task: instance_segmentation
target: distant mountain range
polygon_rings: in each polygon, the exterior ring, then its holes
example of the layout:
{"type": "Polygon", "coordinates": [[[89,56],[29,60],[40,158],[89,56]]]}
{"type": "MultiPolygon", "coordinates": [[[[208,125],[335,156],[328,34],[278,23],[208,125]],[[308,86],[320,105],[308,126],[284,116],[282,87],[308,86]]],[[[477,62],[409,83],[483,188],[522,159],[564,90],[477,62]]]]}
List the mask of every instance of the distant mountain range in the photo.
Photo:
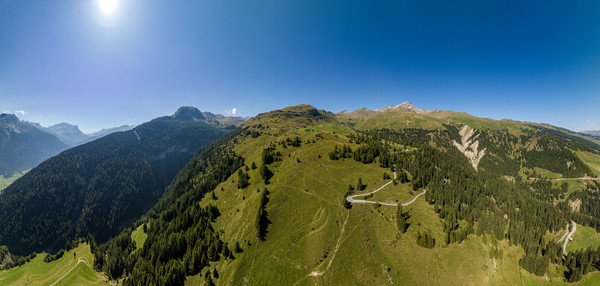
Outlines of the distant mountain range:
{"type": "Polygon", "coordinates": [[[0,175],[10,177],[15,172],[23,171],[34,167],[45,160],[71,147],[86,143],[115,132],[128,130],[134,127],[125,125],[120,127],[105,129],[99,131],[91,134],[84,134],[77,126],[66,123],[62,123],[47,127],[43,127],[38,123],[23,121],[13,114],[0,114],[0,175]]]}
{"type": "MultiPolygon", "coordinates": [[[[29,122],[41,130],[55,136],[68,146],[74,147],[94,140],[115,132],[130,130],[136,126],[128,125],[124,125],[117,127],[109,128],[105,128],[99,131],[91,133],[83,133],[78,126],[67,123],[61,123],[47,127],[43,127],[39,123],[29,122]]],[[[200,121],[221,126],[239,126],[245,122],[248,118],[238,117],[228,117],[223,115],[200,111],[194,107],[186,106],[181,108],[173,116],[178,119],[183,120],[191,120],[200,121]]]]}
{"type": "Polygon", "coordinates": [[[69,146],[51,134],[43,131],[31,124],[20,120],[14,114],[0,114],[0,174],[6,177],[10,177],[15,172],[26,170],[34,167],[46,159],[51,157],[68,148],[69,146]]]}
{"type": "Polygon", "coordinates": [[[38,123],[28,122],[39,129],[43,131],[51,134],[55,136],[64,143],[72,147],[89,142],[112,133],[120,131],[126,131],[131,129],[135,126],[123,125],[119,127],[110,128],[106,128],[96,132],[92,133],[86,134],[81,131],[77,125],[73,125],[68,123],[61,123],[47,127],[43,127],[38,123]]]}
{"type": "Polygon", "coordinates": [[[596,136],[600,137],[600,130],[594,130],[590,131],[583,131],[579,133],[581,133],[589,135],[596,136]]]}
{"type": "Polygon", "coordinates": [[[377,109],[373,111],[366,108],[361,108],[357,110],[352,112],[347,112],[345,109],[338,114],[344,115],[342,114],[349,114],[353,115],[364,116],[388,111],[413,112],[419,114],[427,114],[433,112],[428,110],[422,109],[415,106],[410,102],[407,101],[397,105],[393,106],[388,106],[377,109]]]}
{"type": "Polygon", "coordinates": [[[97,139],[113,133],[123,131],[127,131],[132,129],[136,126],[128,125],[122,125],[122,126],[110,128],[104,128],[96,132],[86,134],[84,135],[88,136],[84,141],[83,139],[82,144],[85,143],[90,142],[97,139]]]}
{"type": "Polygon", "coordinates": [[[89,137],[79,129],[77,125],[73,125],[66,123],[61,123],[47,127],[42,127],[39,123],[29,122],[31,124],[41,130],[48,133],[53,135],[63,142],[69,146],[74,146],[78,145],[89,137]]]}
{"type": "MultiPolygon", "coordinates": [[[[124,125],[118,127],[108,128],[92,133],[83,133],[78,126],[67,123],[61,123],[47,127],[42,126],[38,123],[19,120],[15,114],[0,114],[0,175],[10,177],[13,173],[30,169],[47,159],[71,147],[75,147],[95,140],[110,134],[133,129],[136,126],[124,125]]],[[[179,109],[172,117],[181,120],[190,120],[203,122],[224,128],[230,126],[237,127],[242,125],[248,118],[240,117],[232,117],[200,111],[196,108],[187,106],[179,109]]]]}

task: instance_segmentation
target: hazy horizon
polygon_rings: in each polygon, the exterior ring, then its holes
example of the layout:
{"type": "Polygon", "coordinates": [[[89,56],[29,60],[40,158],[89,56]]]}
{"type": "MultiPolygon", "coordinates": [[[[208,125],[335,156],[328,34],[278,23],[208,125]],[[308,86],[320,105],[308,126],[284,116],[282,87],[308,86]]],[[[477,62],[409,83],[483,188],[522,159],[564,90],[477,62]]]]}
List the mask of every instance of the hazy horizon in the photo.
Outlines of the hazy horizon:
{"type": "MultiPolygon", "coordinates": [[[[147,122],[151,120],[159,117],[172,115],[176,110],[171,113],[167,114],[157,115],[156,117],[150,118],[141,122],[137,124],[130,124],[126,123],[118,125],[101,127],[100,129],[92,130],[88,130],[83,128],[78,124],[74,122],[67,122],[63,121],[59,122],[42,124],[42,123],[25,119],[27,114],[23,115],[17,111],[17,113],[3,112],[2,113],[14,114],[21,120],[22,120],[34,123],[38,123],[43,127],[47,127],[62,123],[66,123],[77,126],[82,132],[88,135],[98,132],[104,129],[108,129],[113,128],[120,127],[124,125],[135,126],[147,122]]],[[[214,114],[219,114],[227,116],[244,117],[253,117],[261,113],[266,112],[273,111],[269,110],[262,111],[257,114],[242,116],[237,113],[228,113],[228,111],[222,112],[222,113],[204,110],[196,106],[192,106],[197,108],[203,112],[210,112],[214,114]]],[[[565,128],[575,132],[590,131],[597,131],[592,128],[589,129],[575,130],[560,126],[555,125],[555,126],[565,128]]],[[[384,106],[380,106],[366,109],[375,110],[383,107],[390,106],[394,106],[403,102],[388,105],[384,106]]],[[[337,111],[326,110],[334,113],[338,113],[345,110],[345,111],[350,112],[357,110],[355,109],[350,110],[346,109],[342,109],[337,111]]],[[[518,121],[537,123],[546,124],[550,123],[544,122],[529,121],[521,120],[517,120],[518,121]]],[[[495,120],[516,120],[511,118],[491,118],[495,120]]],[[[312,105],[316,108],[321,109],[320,107],[309,103],[303,103],[306,104],[312,105]]],[[[490,118],[484,115],[480,116],[470,114],[482,118],[490,118]]],[[[428,110],[446,110],[444,109],[425,109],[428,110]]],[[[276,109],[281,109],[289,106],[285,106],[276,109]]],[[[451,111],[462,112],[456,110],[447,110],[451,111]]],[[[420,106],[416,106],[417,108],[421,108],[420,106]]],[[[189,105],[183,105],[186,106],[191,106],[189,105]]]]}

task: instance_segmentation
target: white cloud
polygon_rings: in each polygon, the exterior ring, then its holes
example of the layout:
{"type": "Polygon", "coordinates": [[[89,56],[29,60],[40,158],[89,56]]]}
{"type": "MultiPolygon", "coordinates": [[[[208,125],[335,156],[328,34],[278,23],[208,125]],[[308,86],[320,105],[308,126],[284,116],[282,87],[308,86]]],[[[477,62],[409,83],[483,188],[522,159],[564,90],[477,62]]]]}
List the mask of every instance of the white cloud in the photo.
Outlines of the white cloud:
{"type": "Polygon", "coordinates": [[[17,114],[24,115],[27,113],[23,110],[16,110],[15,113],[17,114]]]}
{"type": "Polygon", "coordinates": [[[596,124],[590,120],[589,119],[585,121],[589,124],[589,126],[592,128],[596,128],[596,124]]]}
{"type": "Polygon", "coordinates": [[[236,115],[237,113],[237,108],[233,108],[229,110],[226,110],[225,112],[226,114],[231,115],[236,115]]]}

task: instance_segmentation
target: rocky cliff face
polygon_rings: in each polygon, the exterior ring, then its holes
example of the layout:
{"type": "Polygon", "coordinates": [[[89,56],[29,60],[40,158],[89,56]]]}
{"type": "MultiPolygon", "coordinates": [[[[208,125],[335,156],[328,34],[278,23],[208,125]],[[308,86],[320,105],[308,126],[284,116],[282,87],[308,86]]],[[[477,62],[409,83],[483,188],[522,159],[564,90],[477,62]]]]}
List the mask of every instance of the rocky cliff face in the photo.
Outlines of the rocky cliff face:
{"type": "Polygon", "coordinates": [[[459,132],[459,134],[461,137],[461,142],[453,141],[454,146],[466,156],[476,170],[479,163],[481,159],[485,154],[486,149],[479,150],[479,141],[475,139],[480,135],[476,134],[475,130],[471,128],[467,125],[464,125],[459,132]]]}

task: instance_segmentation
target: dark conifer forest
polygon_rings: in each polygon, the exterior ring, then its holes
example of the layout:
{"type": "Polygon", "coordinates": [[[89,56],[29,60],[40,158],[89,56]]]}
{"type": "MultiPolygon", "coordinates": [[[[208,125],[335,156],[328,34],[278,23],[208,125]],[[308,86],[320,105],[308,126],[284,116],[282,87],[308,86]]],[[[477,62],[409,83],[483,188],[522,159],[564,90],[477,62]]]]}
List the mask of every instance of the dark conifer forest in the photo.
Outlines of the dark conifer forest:
{"type": "Polygon", "coordinates": [[[104,242],[118,233],[148,210],[162,195],[167,187],[200,146],[204,145],[226,134],[227,130],[200,122],[176,120],[170,117],[163,117],[137,127],[130,131],[115,133],[94,141],[68,150],[46,161],[17,181],[4,191],[0,200],[0,239],[14,254],[28,254],[35,251],[55,251],[64,247],[66,242],[92,233],[98,243],[104,242]]]}

